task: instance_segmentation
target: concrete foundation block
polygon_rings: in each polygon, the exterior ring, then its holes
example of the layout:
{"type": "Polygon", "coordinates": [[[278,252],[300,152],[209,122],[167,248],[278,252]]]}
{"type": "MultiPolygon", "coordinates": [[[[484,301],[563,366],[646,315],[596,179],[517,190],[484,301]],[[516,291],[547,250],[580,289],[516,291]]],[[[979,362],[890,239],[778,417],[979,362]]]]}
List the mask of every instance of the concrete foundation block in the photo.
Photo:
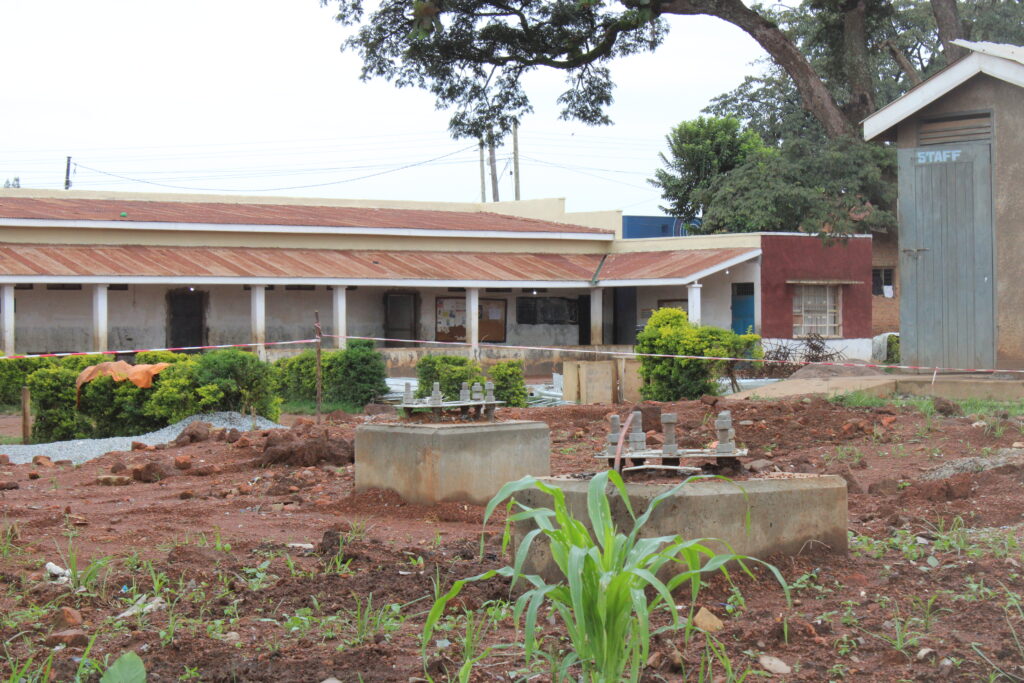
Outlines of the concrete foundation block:
{"type": "MultiPolygon", "coordinates": [[[[826,548],[839,553],[847,552],[847,485],[841,477],[830,475],[812,478],[751,480],[733,483],[722,481],[702,481],[688,484],[658,507],[644,528],[644,537],[680,534],[684,539],[713,538],[726,542],[736,553],[762,559],[778,553],[793,555],[805,550],[826,548]],[[745,524],[748,505],[750,525],[745,524]]],[[[588,481],[548,478],[544,482],[562,488],[569,508],[574,517],[590,527],[586,504],[588,481]]],[[[545,543],[535,540],[523,572],[539,574],[549,581],[559,578],[558,570],[545,543]]],[[[646,510],[651,500],[672,485],[630,483],[627,487],[633,509],[638,516],[646,510]]],[[[611,513],[625,534],[632,528],[632,521],[616,490],[611,486],[611,513]]],[[[530,507],[551,507],[551,497],[535,489],[516,493],[516,500],[530,507]]],[[[519,522],[513,530],[515,546],[533,528],[530,522],[519,522]]],[[[708,545],[718,552],[728,552],[724,543],[711,541],[708,545]]]]}
{"type": "Polygon", "coordinates": [[[357,427],[355,437],[355,490],[377,488],[393,490],[409,503],[430,504],[445,501],[462,501],[485,505],[505,483],[530,475],[542,477],[550,475],[550,431],[546,423],[533,421],[494,423],[402,424],[365,424],[357,427]]]}

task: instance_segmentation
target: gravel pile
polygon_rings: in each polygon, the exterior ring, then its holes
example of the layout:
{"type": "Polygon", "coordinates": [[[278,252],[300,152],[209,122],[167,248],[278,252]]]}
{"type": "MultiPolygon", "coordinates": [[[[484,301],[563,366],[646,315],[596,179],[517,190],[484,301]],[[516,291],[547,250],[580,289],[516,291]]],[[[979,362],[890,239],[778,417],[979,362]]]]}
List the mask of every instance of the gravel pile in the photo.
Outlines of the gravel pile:
{"type": "MultiPolygon", "coordinates": [[[[195,415],[163,428],[147,434],[130,437],[115,437],[100,439],[86,439],[30,445],[12,445],[0,446],[0,452],[8,455],[13,464],[29,463],[35,455],[46,455],[53,461],[62,460],[70,460],[76,464],[90,460],[112,451],[129,451],[134,440],[149,445],[169,442],[178,436],[185,426],[194,421],[202,421],[209,422],[213,428],[236,428],[242,431],[252,430],[253,422],[251,417],[229,411],[195,415]]],[[[282,426],[265,418],[257,416],[255,429],[283,428],[282,426]]]]}

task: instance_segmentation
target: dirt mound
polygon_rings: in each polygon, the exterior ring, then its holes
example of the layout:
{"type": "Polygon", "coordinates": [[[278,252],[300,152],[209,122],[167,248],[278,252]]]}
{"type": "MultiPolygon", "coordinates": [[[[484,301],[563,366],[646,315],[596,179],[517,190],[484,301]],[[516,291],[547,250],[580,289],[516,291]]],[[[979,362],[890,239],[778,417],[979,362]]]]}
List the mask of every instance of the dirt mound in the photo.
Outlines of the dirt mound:
{"type": "Polygon", "coordinates": [[[354,452],[352,439],[345,435],[338,429],[327,426],[319,426],[303,422],[287,430],[275,430],[268,433],[259,463],[264,466],[280,464],[303,467],[313,466],[322,463],[334,465],[344,465],[353,462],[354,452]]]}

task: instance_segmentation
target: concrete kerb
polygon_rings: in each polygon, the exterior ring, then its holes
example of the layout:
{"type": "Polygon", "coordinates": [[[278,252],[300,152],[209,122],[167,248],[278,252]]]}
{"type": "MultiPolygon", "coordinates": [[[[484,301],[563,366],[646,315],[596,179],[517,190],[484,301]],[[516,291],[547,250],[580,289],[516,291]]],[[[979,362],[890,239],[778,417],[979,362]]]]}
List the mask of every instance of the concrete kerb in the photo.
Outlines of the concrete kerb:
{"type": "MultiPolygon", "coordinates": [[[[827,475],[794,479],[766,479],[731,482],[716,480],[692,482],[662,503],[654,512],[645,528],[644,536],[679,535],[686,539],[713,538],[725,541],[708,543],[717,552],[728,552],[725,542],[738,554],[759,558],[779,553],[793,555],[808,551],[825,549],[840,553],[847,552],[847,486],[842,477],[827,475]]],[[[552,477],[543,479],[545,483],[562,489],[571,514],[590,528],[586,505],[588,481],[552,477]]],[[[559,579],[558,570],[545,543],[536,539],[524,566],[525,573],[538,573],[547,580],[559,579]]],[[[650,501],[673,485],[630,483],[626,485],[633,511],[639,516],[648,506],[650,501]]],[[[632,521],[617,491],[613,487],[610,496],[612,514],[624,534],[632,528],[632,521]]],[[[516,494],[516,500],[530,507],[551,507],[551,497],[531,488],[516,494]]],[[[532,522],[518,522],[512,530],[515,547],[532,528],[532,522]]]]}
{"type": "Polygon", "coordinates": [[[355,437],[355,489],[379,488],[393,490],[409,503],[430,504],[446,501],[462,501],[485,505],[505,483],[530,475],[542,477],[550,475],[550,431],[546,423],[535,421],[510,421],[498,423],[368,424],[357,426],[355,437]]]}

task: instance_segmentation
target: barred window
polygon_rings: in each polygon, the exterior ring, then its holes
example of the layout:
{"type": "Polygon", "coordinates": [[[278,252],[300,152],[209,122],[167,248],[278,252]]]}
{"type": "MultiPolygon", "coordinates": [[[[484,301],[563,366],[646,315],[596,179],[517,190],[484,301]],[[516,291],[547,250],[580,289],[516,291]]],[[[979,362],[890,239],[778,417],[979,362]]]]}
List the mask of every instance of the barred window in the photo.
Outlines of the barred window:
{"type": "Polygon", "coordinates": [[[801,337],[816,333],[823,337],[840,337],[842,333],[841,328],[841,299],[839,287],[831,285],[796,285],[793,300],[793,337],[801,337]]]}

